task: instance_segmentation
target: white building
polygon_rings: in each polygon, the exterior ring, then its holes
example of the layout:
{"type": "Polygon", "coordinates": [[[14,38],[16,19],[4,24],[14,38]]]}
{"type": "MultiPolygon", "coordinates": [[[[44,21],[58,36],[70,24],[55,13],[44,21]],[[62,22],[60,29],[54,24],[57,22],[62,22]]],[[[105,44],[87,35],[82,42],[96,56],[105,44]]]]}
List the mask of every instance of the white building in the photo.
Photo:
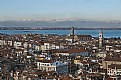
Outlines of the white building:
{"type": "Polygon", "coordinates": [[[68,72],[68,63],[67,62],[63,62],[59,61],[54,62],[51,60],[45,60],[43,61],[38,61],[37,63],[37,67],[39,70],[50,71],[54,71],[58,73],[59,74],[67,74],[68,72]]]}
{"type": "Polygon", "coordinates": [[[45,49],[45,50],[49,50],[51,48],[51,44],[47,42],[48,43],[44,43],[45,49]]]}
{"type": "Polygon", "coordinates": [[[0,40],[0,45],[5,45],[8,44],[4,41],[6,40],[0,40]]]}
{"type": "Polygon", "coordinates": [[[20,48],[18,47],[22,46],[22,42],[14,41],[14,47],[16,48],[20,48]]]}
{"type": "Polygon", "coordinates": [[[110,64],[112,65],[108,65],[107,74],[107,75],[112,76],[121,75],[121,64],[110,64]]]}
{"type": "Polygon", "coordinates": [[[27,43],[29,42],[24,42],[23,44],[24,48],[27,48],[29,44],[27,43]]]}
{"type": "Polygon", "coordinates": [[[7,41],[7,44],[10,46],[14,45],[13,44],[13,42],[11,41],[7,41]]]}

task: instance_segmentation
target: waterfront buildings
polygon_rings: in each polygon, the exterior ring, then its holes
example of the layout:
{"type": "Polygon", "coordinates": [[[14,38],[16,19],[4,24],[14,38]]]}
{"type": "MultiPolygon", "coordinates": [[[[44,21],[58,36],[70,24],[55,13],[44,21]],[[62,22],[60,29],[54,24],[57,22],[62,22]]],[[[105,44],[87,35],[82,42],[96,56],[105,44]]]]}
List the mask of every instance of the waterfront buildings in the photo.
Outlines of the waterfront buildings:
{"type": "Polygon", "coordinates": [[[45,35],[41,34],[20,34],[12,35],[0,34],[0,79],[7,80],[7,79],[24,80],[42,80],[47,79],[58,80],[56,79],[65,80],[81,80],[89,80],[87,79],[94,80],[100,80],[121,79],[120,71],[121,59],[120,61],[121,55],[121,39],[119,38],[103,38],[103,34],[101,31],[99,34],[99,38],[97,37],[93,37],[90,35],[79,35],[73,34],[73,36],[71,35],[65,35],[49,34],[45,35]]]}

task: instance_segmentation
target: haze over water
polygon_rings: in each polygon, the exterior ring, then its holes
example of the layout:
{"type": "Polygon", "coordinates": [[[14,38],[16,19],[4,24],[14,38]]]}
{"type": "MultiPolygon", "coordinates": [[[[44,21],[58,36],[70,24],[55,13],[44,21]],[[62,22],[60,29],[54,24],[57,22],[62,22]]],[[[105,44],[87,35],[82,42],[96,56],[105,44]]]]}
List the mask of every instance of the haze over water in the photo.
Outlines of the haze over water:
{"type": "MultiPolygon", "coordinates": [[[[78,27],[76,26],[83,27],[96,27],[101,26],[110,28],[113,27],[120,27],[121,29],[121,0],[0,0],[0,27],[5,26],[14,26],[16,27],[16,25],[21,26],[25,26],[25,25],[30,26],[47,26],[43,24],[45,23],[46,24],[52,27],[54,27],[59,24],[61,24],[61,26],[66,26],[73,27],[71,26],[78,27]],[[71,24],[67,25],[66,25],[64,21],[63,24],[59,22],[55,23],[49,22],[49,24],[44,22],[44,23],[41,23],[39,20],[56,19],[61,19],[66,19],[75,18],[91,20],[98,21],[103,21],[105,22],[82,21],[72,22],[73,21],[66,22],[71,24]],[[14,25],[12,21],[16,20],[14,21],[21,20],[30,20],[31,21],[30,22],[18,22],[20,23],[13,22],[16,24],[14,25]],[[32,21],[32,23],[31,20],[35,20],[36,21],[32,21]],[[115,21],[113,22],[108,22],[110,21],[115,21]],[[24,25],[22,25],[22,23],[26,24],[24,25]],[[7,21],[8,22],[3,22],[3,21],[7,21]],[[37,21],[39,22],[34,22],[37,21]],[[115,22],[116,20],[116,24],[115,22]],[[34,24],[35,23],[37,24],[34,24]]],[[[20,30],[0,30],[0,33],[11,34],[26,34],[31,33],[50,34],[55,34],[66,35],[70,33],[70,31],[64,30],[26,30],[28,31],[20,30]]],[[[120,32],[121,34],[121,30],[104,30],[104,37],[121,37],[120,32]]],[[[75,33],[78,34],[84,34],[91,35],[97,37],[98,37],[99,31],[100,30],[76,30],[75,33]]]]}
{"type": "MultiPolygon", "coordinates": [[[[53,34],[66,35],[70,34],[72,32],[69,30],[0,30],[0,33],[5,34],[31,34],[29,33],[36,34],[53,34]]],[[[117,37],[121,37],[121,30],[103,30],[104,37],[106,38],[117,37]]],[[[100,30],[75,30],[75,34],[79,35],[77,34],[86,35],[92,35],[94,37],[98,37],[99,35],[100,30]]]]}

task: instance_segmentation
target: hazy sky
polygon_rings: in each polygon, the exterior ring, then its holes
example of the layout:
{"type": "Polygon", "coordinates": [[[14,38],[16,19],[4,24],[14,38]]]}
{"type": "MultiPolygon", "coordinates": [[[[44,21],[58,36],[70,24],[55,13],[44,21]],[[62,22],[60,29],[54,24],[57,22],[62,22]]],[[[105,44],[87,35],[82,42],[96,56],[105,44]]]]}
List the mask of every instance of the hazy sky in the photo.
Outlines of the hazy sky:
{"type": "Polygon", "coordinates": [[[25,18],[30,19],[35,19],[52,18],[80,18],[84,19],[101,20],[121,20],[121,0],[0,0],[0,20],[17,20],[25,18]]]}

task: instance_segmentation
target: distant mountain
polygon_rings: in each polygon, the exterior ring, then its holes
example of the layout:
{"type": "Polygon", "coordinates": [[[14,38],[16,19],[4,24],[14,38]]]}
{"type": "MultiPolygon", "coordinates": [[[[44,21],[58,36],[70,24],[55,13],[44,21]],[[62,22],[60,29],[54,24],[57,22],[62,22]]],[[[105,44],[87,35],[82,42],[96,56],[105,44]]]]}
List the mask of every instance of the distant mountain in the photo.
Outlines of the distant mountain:
{"type": "Polygon", "coordinates": [[[0,21],[0,27],[45,27],[43,28],[50,27],[55,28],[56,26],[56,28],[60,27],[64,27],[68,28],[73,26],[79,28],[100,28],[98,27],[107,28],[114,28],[112,27],[117,28],[121,28],[121,22],[119,21],[108,21],[110,22],[102,21],[93,21],[89,20],[91,21],[85,20],[61,20],[63,21],[59,20],[59,21],[54,20],[52,21],[0,21]]]}

